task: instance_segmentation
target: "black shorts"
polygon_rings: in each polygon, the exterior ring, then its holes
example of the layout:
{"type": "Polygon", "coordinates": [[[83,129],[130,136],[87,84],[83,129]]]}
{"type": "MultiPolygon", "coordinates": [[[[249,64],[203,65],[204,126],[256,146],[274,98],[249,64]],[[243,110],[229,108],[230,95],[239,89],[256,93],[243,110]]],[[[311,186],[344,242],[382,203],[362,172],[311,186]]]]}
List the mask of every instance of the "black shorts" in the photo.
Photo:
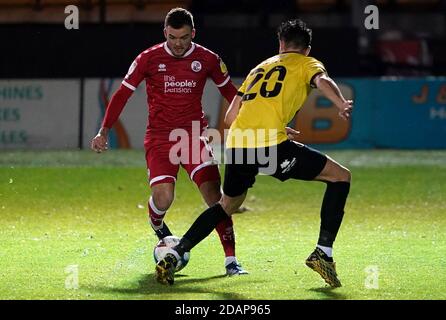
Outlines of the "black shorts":
{"type": "Polygon", "coordinates": [[[235,197],[241,195],[254,185],[256,175],[260,172],[272,176],[280,181],[284,181],[289,179],[310,180],[314,180],[322,171],[327,161],[327,157],[320,152],[307,146],[293,141],[287,140],[275,146],[263,148],[238,148],[226,150],[226,157],[225,174],[223,188],[224,194],[231,197],[235,197]]]}

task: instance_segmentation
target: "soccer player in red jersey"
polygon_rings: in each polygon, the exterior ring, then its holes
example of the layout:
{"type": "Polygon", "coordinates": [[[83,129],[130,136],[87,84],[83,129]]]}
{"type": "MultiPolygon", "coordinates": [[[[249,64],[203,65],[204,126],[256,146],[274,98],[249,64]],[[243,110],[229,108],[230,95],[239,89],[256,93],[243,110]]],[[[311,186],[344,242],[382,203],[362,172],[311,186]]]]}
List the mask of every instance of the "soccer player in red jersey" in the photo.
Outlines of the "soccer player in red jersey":
{"type": "MultiPolygon", "coordinates": [[[[207,124],[202,108],[201,101],[207,78],[211,78],[227,101],[231,102],[237,92],[230,78],[225,65],[218,55],[204,47],[192,41],[195,36],[193,17],[190,12],[182,8],[174,8],[165,17],[164,33],[166,41],[151,47],[139,54],[131,65],[121,85],[112,97],[106,111],[101,128],[91,142],[91,148],[97,152],[101,152],[107,149],[108,132],[119,117],[127,101],[139,84],[145,79],[148,105],[148,123],[144,142],[151,194],[148,203],[149,221],[159,240],[172,234],[163,219],[174,199],[175,184],[180,164],[188,173],[190,178],[196,184],[208,206],[212,206],[220,200],[220,176],[216,162],[204,136],[207,124]],[[187,133],[188,139],[179,151],[172,154],[173,147],[178,147],[178,141],[169,138],[176,129],[187,133]],[[193,130],[193,125],[200,129],[193,130]]],[[[235,239],[232,220],[230,216],[216,227],[225,253],[225,262],[226,274],[235,275],[248,273],[239,265],[235,255],[235,239]]]]}

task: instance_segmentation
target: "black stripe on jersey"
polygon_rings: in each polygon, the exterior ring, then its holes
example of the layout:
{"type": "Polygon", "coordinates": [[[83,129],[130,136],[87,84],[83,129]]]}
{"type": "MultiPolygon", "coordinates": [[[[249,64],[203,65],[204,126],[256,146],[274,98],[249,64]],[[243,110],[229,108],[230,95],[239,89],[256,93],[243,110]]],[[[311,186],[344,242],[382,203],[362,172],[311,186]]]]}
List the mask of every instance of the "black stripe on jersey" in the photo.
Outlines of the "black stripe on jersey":
{"type": "Polygon", "coordinates": [[[246,101],[254,99],[256,97],[257,93],[253,93],[249,94],[249,93],[242,96],[242,101],[246,101]]]}
{"type": "Polygon", "coordinates": [[[314,81],[315,77],[321,74],[326,73],[324,72],[318,72],[314,74],[310,80],[310,86],[313,88],[317,88],[317,87],[314,83],[314,81]]]}
{"type": "Polygon", "coordinates": [[[239,91],[238,90],[237,95],[242,97],[244,94],[243,92],[239,91]]]}

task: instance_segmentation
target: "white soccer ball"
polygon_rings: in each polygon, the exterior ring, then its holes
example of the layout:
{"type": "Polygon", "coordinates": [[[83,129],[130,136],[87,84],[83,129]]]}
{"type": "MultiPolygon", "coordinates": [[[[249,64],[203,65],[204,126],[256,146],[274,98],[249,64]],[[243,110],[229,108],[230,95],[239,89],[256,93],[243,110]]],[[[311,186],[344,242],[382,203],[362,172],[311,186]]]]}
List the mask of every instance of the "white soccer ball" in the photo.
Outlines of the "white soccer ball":
{"type": "MultiPolygon", "coordinates": [[[[176,236],[167,236],[158,242],[154,248],[153,254],[155,262],[156,263],[157,263],[164,258],[164,257],[168,251],[167,249],[175,246],[180,243],[180,238],[176,236]]],[[[175,270],[175,272],[177,272],[181,270],[188,264],[190,256],[190,252],[186,252],[180,260],[179,260],[175,270]]]]}

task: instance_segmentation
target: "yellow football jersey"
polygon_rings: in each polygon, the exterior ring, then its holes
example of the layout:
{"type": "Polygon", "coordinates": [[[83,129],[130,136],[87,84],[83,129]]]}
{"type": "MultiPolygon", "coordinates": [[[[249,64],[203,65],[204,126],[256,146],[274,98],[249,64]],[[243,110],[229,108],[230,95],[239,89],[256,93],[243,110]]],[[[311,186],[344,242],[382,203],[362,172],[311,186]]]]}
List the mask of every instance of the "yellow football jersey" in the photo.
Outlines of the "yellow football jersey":
{"type": "Polygon", "coordinates": [[[229,131],[226,142],[227,148],[252,148],[276,145],[287,139],[285,128],[303,104],[310,92],[312,79],[315,75],[326,72],[323,64],[314,58],[306,56],[296,52],[289,52],[276,55],[262,62],[251,71],[239,89],[239,95],[242,95],[242,104],[238,114],[229,131]]]}

